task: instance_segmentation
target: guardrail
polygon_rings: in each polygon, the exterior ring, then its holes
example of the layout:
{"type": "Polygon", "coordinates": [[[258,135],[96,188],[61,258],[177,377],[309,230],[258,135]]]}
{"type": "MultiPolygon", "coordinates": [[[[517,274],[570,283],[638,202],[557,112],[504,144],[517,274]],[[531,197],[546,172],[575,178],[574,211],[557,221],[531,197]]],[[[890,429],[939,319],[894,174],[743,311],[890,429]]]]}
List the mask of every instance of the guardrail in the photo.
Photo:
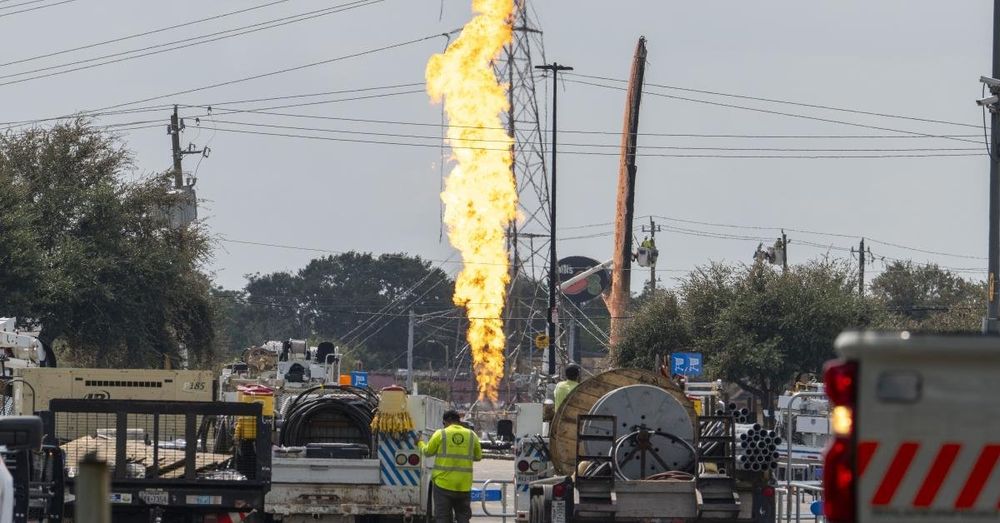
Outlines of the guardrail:
{"type": "Polygon", "coordinates": [[[822,514],[822,502],[823,490],[820,482],[810,481],[787,483],[785,487],[779,487],[775,489],[777,510],[776,515],[776,523],[794,523],[809,522],[821,523],[826,521],[822,514]],[[803,514],[803,504],[808,504],[808,508],[803,514]]]}
{"type": "MultiPolygon", "coordinates": [[[[508,500],[508,490],[512,490],[514,484],[514,480],[504,480],[488,479],[486,480],[476,480],[473,484],[480,484],[480,495],[477,497],[481,507],[482,513],[474,513],[473,517],[496,517],[501,518],[503,523],[507,523],[507,518],[516,518],[516,512],[508,512],[509,505],[508,500]],[[492,499],[488,494],[490,485],[499,485],[500,499],[492,499]],[[501,507],[501,512],[497,513],[491,512],[486,502],[499,502],[501,507]]],[[[473,494],[474,501],[476,501],[475,491],[473,494]]]]}

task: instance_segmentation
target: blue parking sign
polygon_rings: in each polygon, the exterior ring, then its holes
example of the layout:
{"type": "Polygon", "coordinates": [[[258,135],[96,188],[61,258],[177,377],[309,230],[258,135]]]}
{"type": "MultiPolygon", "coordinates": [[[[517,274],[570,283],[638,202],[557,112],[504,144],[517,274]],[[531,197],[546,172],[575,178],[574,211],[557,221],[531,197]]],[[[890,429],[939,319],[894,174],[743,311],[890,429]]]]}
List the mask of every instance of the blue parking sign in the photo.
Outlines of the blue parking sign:
{"type": "Polygon", "coordinates": [[[688,353],[674,353],[670,355],[670,367],[672,375],[699,376],[702,374],[702,357],[701,353],[688,353]]]}
{"type": "Polygon", "coordinates": [[[351,385],[357,387],[368,387],[368,373],[364,371],[351,371],[351,385]]]}

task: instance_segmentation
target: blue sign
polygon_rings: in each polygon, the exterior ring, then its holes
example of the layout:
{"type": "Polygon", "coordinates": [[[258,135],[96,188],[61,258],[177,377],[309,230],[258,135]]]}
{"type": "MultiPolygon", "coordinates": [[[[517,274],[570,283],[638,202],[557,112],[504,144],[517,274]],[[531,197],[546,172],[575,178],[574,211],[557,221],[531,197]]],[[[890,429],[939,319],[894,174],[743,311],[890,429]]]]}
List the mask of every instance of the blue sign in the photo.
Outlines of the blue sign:
{"type": "MultiPolygon", "coordinates": [[[[486,502],[494,501],[501,501],[501,491],[498,489],[489,489],[485,491],[486,502]]],[[[484,493],[483,489],[477,488],[472,488],[471,493],[471,501],[475,502],[482,500],[484,493]]]]}
{"type": "Polygon", "coordinates": [[[702,374],[702,357],[701,353],[674,353],[670,355],[670,366],[672,375],[699,376],[702,374]]]}
{"type": "Polygon", "coordinates": [[[365,371],[351,371],[351,385],[357,387],[368,387],[368,373],[365,371]]]}

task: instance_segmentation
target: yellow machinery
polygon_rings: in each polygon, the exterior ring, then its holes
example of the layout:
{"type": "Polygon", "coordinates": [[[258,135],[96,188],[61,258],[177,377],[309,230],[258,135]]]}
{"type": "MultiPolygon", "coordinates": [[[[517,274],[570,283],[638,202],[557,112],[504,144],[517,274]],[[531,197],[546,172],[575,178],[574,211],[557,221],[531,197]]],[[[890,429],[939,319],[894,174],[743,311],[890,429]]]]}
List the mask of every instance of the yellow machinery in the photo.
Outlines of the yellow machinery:
{"type": "MultiPolygon", "coordinates": [[[[262,405],[264,419],[274,418],[274,390],[265,386],[259,385],[239,386],[238,395],[238,401],[241,403],[258,403],[262,405]]],[[[237,418],[235,429],[235,436],[237,440],[252,440],[256,438],[256,418],[250,416],[237,418]]]]}

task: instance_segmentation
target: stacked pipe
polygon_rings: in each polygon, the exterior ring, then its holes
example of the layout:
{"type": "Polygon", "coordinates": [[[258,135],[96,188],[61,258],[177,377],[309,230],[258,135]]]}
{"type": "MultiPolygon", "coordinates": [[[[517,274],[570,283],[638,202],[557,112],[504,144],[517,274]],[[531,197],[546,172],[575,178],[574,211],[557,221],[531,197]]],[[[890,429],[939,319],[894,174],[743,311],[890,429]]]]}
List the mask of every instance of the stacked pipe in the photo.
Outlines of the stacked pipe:
{"type": "Polygon", "coordinates": [[[759,471],[777,468],[778,455],[777,446],[781,444],[782,439],[775,431],[763,429],[760,425],[756,424],[737,424],[735,428],[736,438],[736,453],[737,467],[742,470],[759,471]]]}
{"type": "Polygon", "coordinates": [[[747,407],[740,408],[734,403],[729,403],[726,409],[720,409],[716,410],[716,415],[721,416],[731,416],[734,418],[734,422],[739,423],[752,423],[754,420],[751,412],[747,407]]]}

